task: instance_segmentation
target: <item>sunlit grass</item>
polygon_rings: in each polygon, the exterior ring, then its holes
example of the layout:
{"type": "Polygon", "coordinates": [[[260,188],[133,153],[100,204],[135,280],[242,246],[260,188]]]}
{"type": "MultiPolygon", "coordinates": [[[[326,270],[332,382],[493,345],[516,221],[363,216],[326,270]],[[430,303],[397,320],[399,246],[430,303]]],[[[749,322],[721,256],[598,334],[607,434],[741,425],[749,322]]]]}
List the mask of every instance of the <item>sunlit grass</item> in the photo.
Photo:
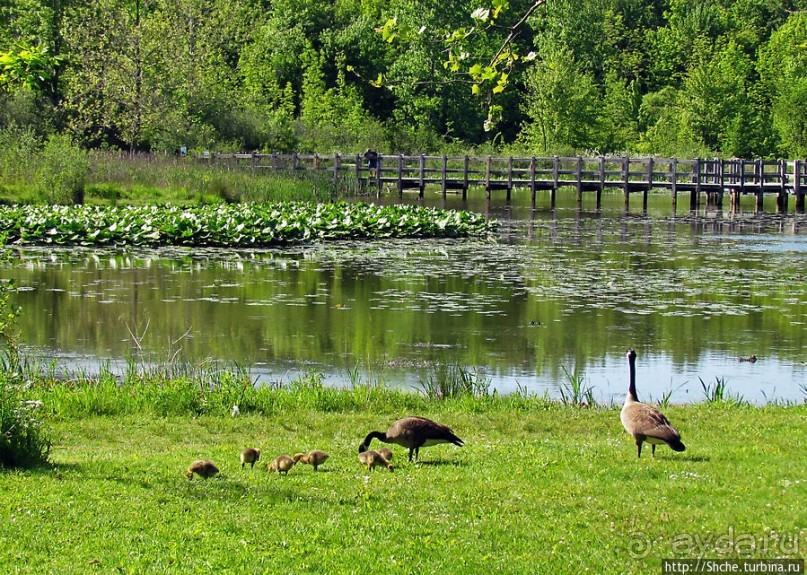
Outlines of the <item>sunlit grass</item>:
{"type": "MultiPolygon", "coordinates": [[[[309,172],[295,173],[280,171],[250,170],[233,170],[225,166],[212,166],[198,162],[191,158],[159,155],[117,153],[94,151],[89,154],[89,169],[86,175],[84,189],[84,203],[95,205],[149,205],[153,204],[190,205],[202,205],[216,203],[298,201],[332,201],[357,193],[355,178],[340,178],[336,180],[326,172],[309,172]]],[[[0,202],[8,204],[23,203],[44,203],[45,199],[36,188],[35,162],[14,181],[4,181],[0,189],[0,202]]]]}
{"type": "Polygon", "coordinates": [[[514,410],[483,400],[474,412],[460,401],[402,403],[390,397],[363,410],[326,411],[306,406],[302,400],[317,385],[309,381],[296,399],[269,413],[155,416],[151,413],[57,418],[51,421],[56,437],[49,466],[29,471],[0,473],[4,505],[0,507],[0,571],[21,573],[144,572],[198,573],[203,572],[274,573],[301,572],[578,573],[646,573],[659,571],[662,557],[804,557],[795,539],[803,538],[804,470],[807,457],[791,435],[806,415],[804,406],[762,408],[712,405],[671,406],[667,414],[681,431],[689,449],[680,455],[660,448],[656,457],[637,460],[632,442],[622,429],[617,408],[580,409],[536,402],[530,409],[514,410]],[[407,463],[404,450],[394,446],[396,472],[367,471],[357,462],[357,445],[371,429],[382,429],[396,418],[414,412],[447,423],[467,442],[464,448],[446,445],[422,449],[420,463],[407,463]],[[267,473],[265,464],[276,456],[316,448],[329,452],[331,457],[316,474],[310,466],[295,466],[287,477],[267,473]],[[198,458],[210,458],[221,468],[221,479],[188,481],[182,474],[187,464],[198,458]],[[237,454],[246,446],[262,448],[262,463],[242,471],[237,454]]]}

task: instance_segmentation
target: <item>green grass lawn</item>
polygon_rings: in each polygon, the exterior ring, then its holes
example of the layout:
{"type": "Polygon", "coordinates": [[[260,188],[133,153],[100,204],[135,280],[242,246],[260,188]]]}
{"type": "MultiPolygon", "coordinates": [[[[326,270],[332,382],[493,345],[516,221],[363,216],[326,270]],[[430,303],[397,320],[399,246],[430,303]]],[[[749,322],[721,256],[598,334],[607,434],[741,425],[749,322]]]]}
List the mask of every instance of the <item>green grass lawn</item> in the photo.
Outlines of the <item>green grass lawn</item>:
{"type": "Polygon", "coordinates": [[[407,463],[405,449],[393,445],[395,473],[379,468],[369,472],[358,463],[357,448],[366,433],[410,413],[329,412],[301,407],[273,415],[211,416],[145,416],[55,418],[49,423],[55,438],[49,466],[33,470],[0,472],[0,572],[5,573],[532,573],[660,573],[661,558],[805,557],[807,511],[807,406],[769,407],[694,405],[665,408],[688,448],[680,455],[660,446],[653,461],[648,447],[637,461],[635,445],[620,426],[618,408],[584,409],[560,406],[532,410],[477,409],[436,402],[418,413],[447,424],[467,442],[465,448],[443,445],[422,449],[419,463],[407,463]],[[316,474],[311,466],[298,465],[286,476],[267,473],[266,466],[274,456],[318,448],[332,455],[316,474]],[[211,458],[221,469],[220,479],[187,481],[182,472],[196,458],[211,458]],[[262,459],[254,469],[240,469],[239,451],[247,445],[262,448],[262,459]]]}

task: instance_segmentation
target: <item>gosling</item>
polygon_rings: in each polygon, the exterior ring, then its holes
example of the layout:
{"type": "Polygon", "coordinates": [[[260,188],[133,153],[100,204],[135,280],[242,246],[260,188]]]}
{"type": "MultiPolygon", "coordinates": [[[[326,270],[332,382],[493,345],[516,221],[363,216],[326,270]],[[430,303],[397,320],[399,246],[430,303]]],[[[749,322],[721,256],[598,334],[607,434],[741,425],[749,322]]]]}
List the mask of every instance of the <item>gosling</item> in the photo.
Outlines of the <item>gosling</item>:
{"type": "Polygon", "coordinates": [[[368,471],[370,471],[377,466],[385,466],[392,472],[394,469],[391,463],[382,455],[376,451],[370,450],[359,453],[358,457],[360,462],[368,467],[368,471]]]}
{"type": "Polygon", "coordinates": [[[261,450],[254,448],[245,448],[240,455],[240,459],[242,470],[247,463],[251,464],[251,468],[254,468],[254,464],[260,459],[261,450]]]}
{"type": "Polygon", "coordinates": [[[268,471],[273,472],[277,472],[281,474],[287,475],[289,470],[294,466],[295,460],[288,456],[284,455],[280,455],[271,462],[268,467],[268,471]]]}
{"type": "Polygon", "coordinates": [[[319,465],[323,464],[329,457],[329,454],[320,450],[314,450],[307,453],[298,453],[293,456],[295,463],[311,464],[314,468],[314,471],[317,471],[319,465]]]}
{"type": "Polygon", "coordinates": [[[382,447],[376,450],[376,451],[386,459],[390,462],[393,457],[393,453],[389,448],[385,447],[382,447]]]}
{"type": "Polygon", "coordinates": [[[215,464],[211,461],[195,460],[197,461],[192,462],[185,473],[186,477],[192,481],[194,473],[205,480],[218,474],[219,470],[215,464]]]}

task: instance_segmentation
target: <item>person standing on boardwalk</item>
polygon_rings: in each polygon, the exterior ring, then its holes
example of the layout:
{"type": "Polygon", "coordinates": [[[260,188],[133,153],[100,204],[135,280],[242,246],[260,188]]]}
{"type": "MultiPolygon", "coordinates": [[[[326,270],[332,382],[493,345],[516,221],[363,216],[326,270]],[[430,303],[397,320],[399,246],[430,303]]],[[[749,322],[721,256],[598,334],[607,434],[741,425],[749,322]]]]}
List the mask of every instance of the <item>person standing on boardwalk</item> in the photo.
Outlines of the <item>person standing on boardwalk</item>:
{"type": "Polygon", "coordinates": [[[364,154],[364,157],[367,162],[369,173],[369,178],[376,178],[378,165],[378,154],[375,150],[371,149],[367,149],[364,154]]]}

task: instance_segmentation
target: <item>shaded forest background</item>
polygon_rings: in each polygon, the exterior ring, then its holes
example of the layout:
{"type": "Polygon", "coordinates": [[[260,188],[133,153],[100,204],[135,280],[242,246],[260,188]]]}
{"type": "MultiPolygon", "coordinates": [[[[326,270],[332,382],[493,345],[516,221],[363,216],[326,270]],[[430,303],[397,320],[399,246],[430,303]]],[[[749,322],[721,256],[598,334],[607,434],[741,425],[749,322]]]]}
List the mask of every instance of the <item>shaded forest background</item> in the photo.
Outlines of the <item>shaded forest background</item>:
{"type": "Polygon", "coordinates": [[[248,151],[350,152],[372,147],[386,153],[471,151],[521,154],[620,153],[674,156],[807,157],[807,0],[549,0],[545,3],[516,0],[423,0],[0,0],[0,144],[28,142],[33,148],[53,138],[66,138],[85,148],[171,152],[185,145],[192,151],[248,151]],[[517,23],[538,4],[524,24],[517,23]]]}

